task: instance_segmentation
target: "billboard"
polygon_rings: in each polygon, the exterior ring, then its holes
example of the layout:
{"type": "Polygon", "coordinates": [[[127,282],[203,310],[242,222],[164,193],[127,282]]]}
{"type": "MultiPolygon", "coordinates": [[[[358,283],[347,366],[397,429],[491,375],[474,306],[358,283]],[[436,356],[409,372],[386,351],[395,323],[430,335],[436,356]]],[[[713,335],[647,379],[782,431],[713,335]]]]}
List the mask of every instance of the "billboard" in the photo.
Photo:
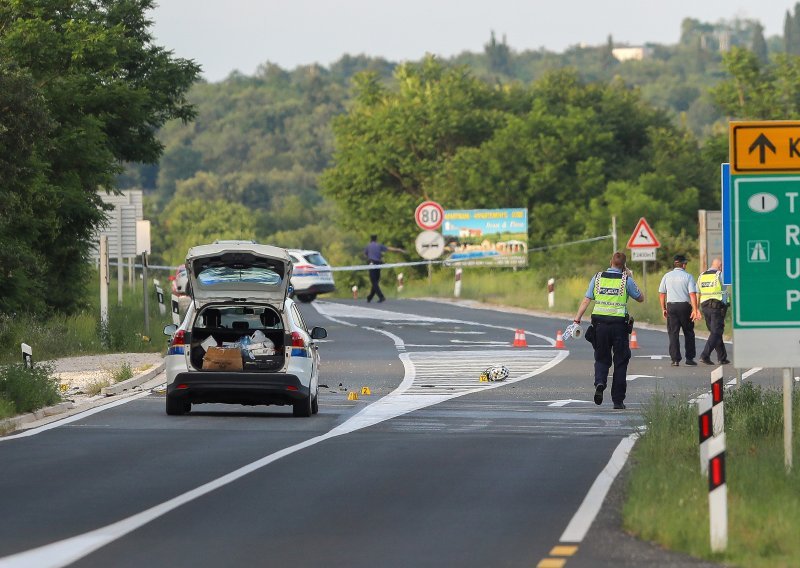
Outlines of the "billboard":
{"type": "Polygon", "coordinates": [[[445,210],[442,231],[444,237],[447,257],[445,263],[449,265],[527,266],[528,258],[528,210],[523,208],[509,208],[505,209],[487,209],[445,210]]]}

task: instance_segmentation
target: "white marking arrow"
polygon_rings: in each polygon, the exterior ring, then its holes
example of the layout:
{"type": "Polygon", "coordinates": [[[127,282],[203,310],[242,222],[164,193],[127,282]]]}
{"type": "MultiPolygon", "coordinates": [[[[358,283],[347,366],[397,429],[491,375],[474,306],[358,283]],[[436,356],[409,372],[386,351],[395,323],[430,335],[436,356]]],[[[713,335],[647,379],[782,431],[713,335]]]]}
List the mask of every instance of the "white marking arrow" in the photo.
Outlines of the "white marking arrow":
{"type": "Polygon", "coordinates": [[[551,403],[547,405],[550,407],[562,407],[567,405],[571,403],[579,403],[590,404],[589,401],[569,399],[563,400],[557,400],[553,401],[549,400],[541,400],[535,402],[546,403],[551,403]]]}
{"type": "Polygon", "coordinates": [[[631,381],[635,380],[639,378],[653,378],[658,379],[663,377],[654,376],[648,375],[638,375],[634,374],[636,375],[628,375],[627,377],[627,381],[631,381]]]}

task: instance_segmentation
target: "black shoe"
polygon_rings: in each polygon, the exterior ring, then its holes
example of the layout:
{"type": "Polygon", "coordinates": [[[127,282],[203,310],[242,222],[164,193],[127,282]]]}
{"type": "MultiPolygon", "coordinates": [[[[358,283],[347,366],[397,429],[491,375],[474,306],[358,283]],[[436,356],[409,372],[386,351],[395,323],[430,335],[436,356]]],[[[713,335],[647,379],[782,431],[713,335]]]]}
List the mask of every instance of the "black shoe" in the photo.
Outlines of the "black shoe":
{"type": "Polygon", "coordinates": [[[727,359],[724,359],[717,362],[721,365],[731,364],[731,361],[727,359]]]}
{"type": "Polygon", "coordinates": [[[380,303],[385,301],[385,297],[381,297],[380,299],[379,297],[378,303],[380,303]]]}
{"type": "Polygon", "coordinates": [[[686,365],[693,366],[697,366],[697,362],[692,359],[687,359],[685,362],[686,365]]]}
{"type": "Polygon", "coordinates": [[[674,361],[674,359],[671,363],[671,367],[672,366],[676,367],[679,366],[679,361],[674,361]]]}
{"type": "Polygon", "coordinates": [[[596,390],[594,396],[594,401],[596,405],[601,405],[603,401],[603,392],[607,385],[600,384],[596,386],[596,390]]]}
{"type": "Polygon", "coordinates": [[[614,409],[626,409],[626,406],[621,402],[617,403],[615,402],[613,406],[614,409]]]}
{"type": "Polygon", "coordinates": [[[700,360],[703,363],[707,365],[713,365],[714,363],[707,357],[701,357],[700,360]]]}

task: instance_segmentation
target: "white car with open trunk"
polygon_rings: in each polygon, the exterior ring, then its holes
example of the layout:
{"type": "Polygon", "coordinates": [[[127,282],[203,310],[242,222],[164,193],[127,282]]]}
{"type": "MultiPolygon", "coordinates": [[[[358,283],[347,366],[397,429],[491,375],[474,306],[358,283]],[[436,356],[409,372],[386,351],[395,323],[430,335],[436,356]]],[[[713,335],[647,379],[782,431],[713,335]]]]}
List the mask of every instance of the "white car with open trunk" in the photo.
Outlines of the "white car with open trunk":
{"type": "Polygon", "coordinates": [[[164,333],[171,336],[166,362],[167,387],[166,411],[170,416],[190,412],[193,404],[207,403],[292,405],[294,416],[309,416],[318,412],[318,386],[319,356],[316,340],[327,337],[326,329],[319,327],[308,329],[295,303],[289,296],[292,262],[285,249],[246,241],[218,241],[213,244],[194,247],[187,253],[186,264],[192,299],[181,326],[165,326],[164,333]]]}

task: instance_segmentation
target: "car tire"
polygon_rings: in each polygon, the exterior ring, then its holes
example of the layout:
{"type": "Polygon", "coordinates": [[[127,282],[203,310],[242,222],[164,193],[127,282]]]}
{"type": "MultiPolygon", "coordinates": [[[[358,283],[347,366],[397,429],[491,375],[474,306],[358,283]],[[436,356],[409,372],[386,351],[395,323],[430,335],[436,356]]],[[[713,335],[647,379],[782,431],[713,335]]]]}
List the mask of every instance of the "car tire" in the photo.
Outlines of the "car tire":
{"type": "Polygon", "coordinates": [[[316,294],[297,294],[296,296],[298,300],[302,303],[309,303],[316,299],[316,294]]]}
{"type": "Polygon", "coordinates": [[[293,404],[293,417],[310,417],[312,414],[312,397],[310,394],[309,396],[293,404]]]}
{"type": "Polygon", "coordinates": [[[182,415],[190,412],[191,408],[191,404],[180,400],[177,400],[173,397],[166,396],[166,415],[182,415]]]}
{"type": "Polygon", "coordinates": [[[317,388],[317,391],[311,402],[311,408],[312,414],[317,414],[319,411],[319,400],[318,402],[319,392],[317,388]]]}

